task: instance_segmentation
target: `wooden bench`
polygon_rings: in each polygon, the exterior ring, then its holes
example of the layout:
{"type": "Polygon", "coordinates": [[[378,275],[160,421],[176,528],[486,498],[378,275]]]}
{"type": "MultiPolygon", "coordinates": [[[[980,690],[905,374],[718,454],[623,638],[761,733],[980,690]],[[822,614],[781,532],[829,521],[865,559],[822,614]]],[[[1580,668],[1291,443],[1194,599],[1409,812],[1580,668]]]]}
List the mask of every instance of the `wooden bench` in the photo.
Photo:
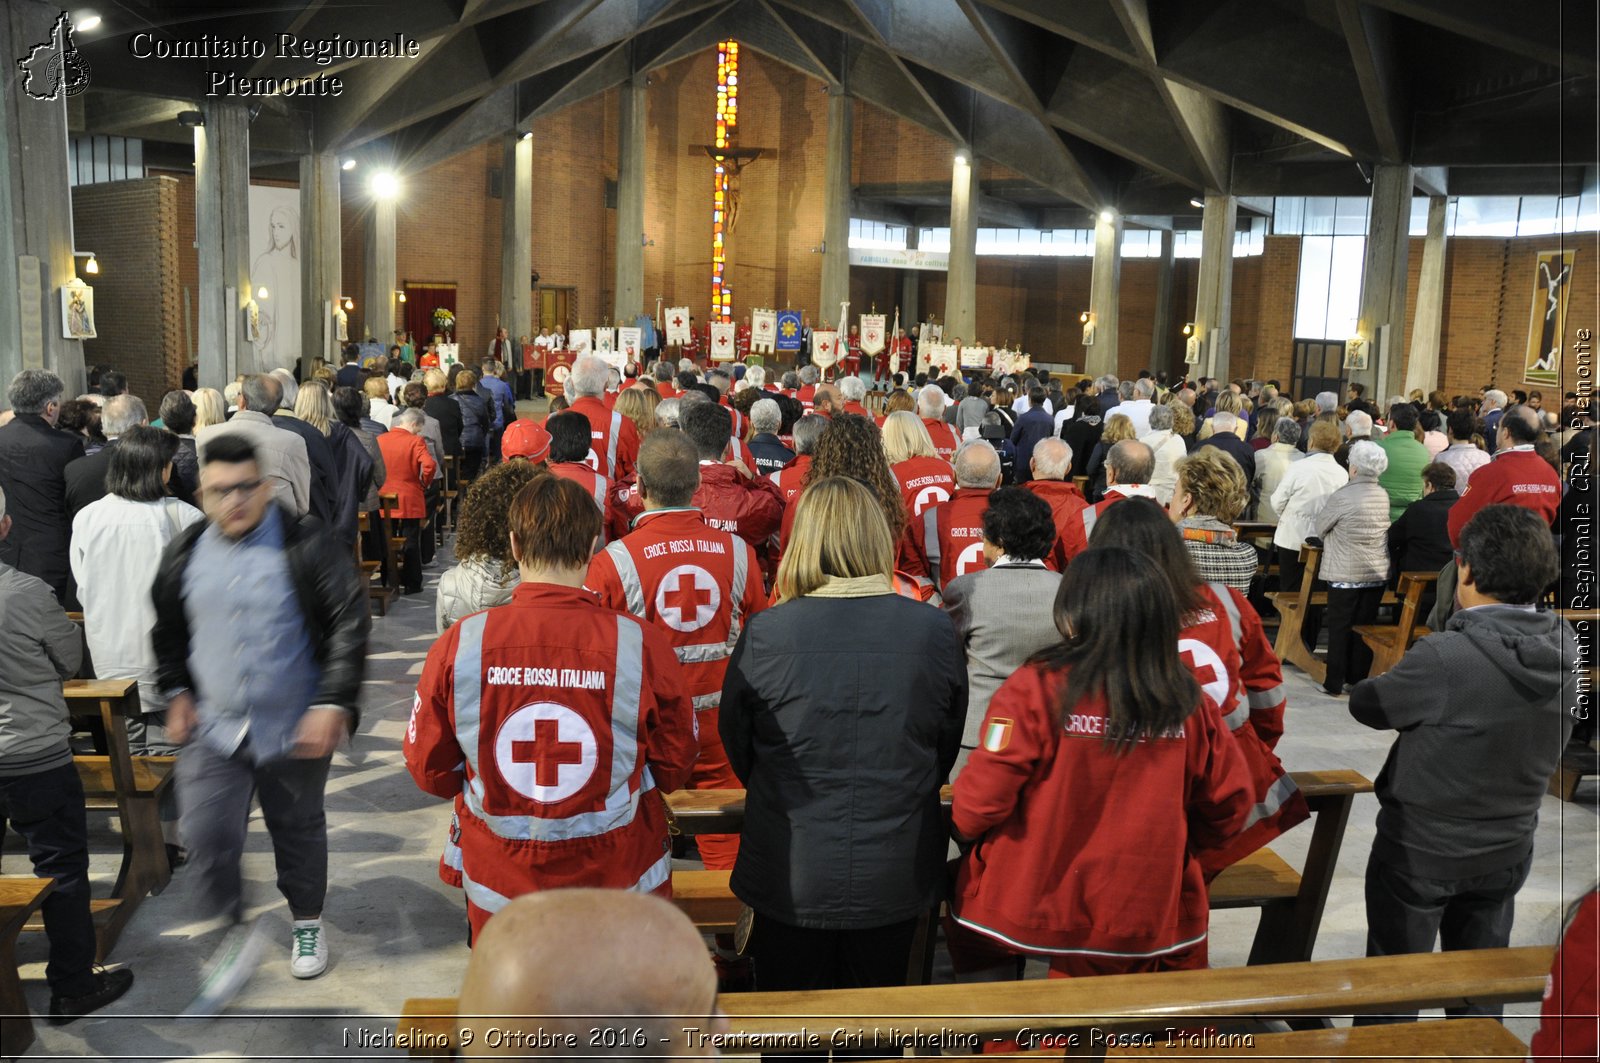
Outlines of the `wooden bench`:
{"type": "MultiPolygon", "coordinates": [[[[143,712],[137,682],[131,679],[69,680],[62,685],[70,716],[97,720],[106,734],[108,755],[74,757],[74,763],[85,788],[86,810],[116,812],[122,833],[122,858],[110,897],[90,901],[97,928],[97,957],[102,963],[110,955],[124,927],[145,896],[162,891],[172,877],[159,816],[159,803],[173,780],[175,757],[130,755],[125,721],[143,712]]],[[[43,930],[42,919],[35,918],[27,924],[27,930],[43,930]]]]}
{"type": "Polygon", "coordinates": [[[35,1040],[29,1008],[18,973],[14,950],[18,934],[54,887],[54,880],[17,876],[0,876],[0,1057],[19,1058],[35,1040]]]}
{"type": "MultiPolygon", "coordinates": [[[[789,1048],[769,1040],[844,1029],[871,1046],[873,1029],[937,1030],[987,1041],[1013,1040],[1024,1027],[1036,1033],[1075,1031],[1086,1040],[1090,1030],[1128,1032],[1218,1022],[1384,1013],[1472,1005],[1539,1001],[1555,952],[1550,946],[1332,960],[1253,967],[970,984],[728,994],[718,999],[730,1022],[730,1039],[721,1046],[724,1054],[746,1054],[761,1045],[789,1048]]],[[[411,1049],[412,1058],[453,1059],[460,1025],[455,998],[419,998],[405,1001],[398,1029],[424,1043],[411,1049]]],[[[1383,1034],[1317,1030],[1323,1043],[1378,1038],[1383,1034]]]]}
{"type": "MultiPolygon", "coordinates": [[[[1345,828],[1356,796],[1372,792],[1372,782],[1356,771],[1335,770],[1290,773],[1312,812],[1311,837],[1304,866],[1298,873],[1271,850],[1263,850],[1222,873],[1212,884],[1212,908],[1260,908],[1262,913],[1248,962],[1252,965],[1310,960],[1335,870],[1345,828]]],[[[745,791],[727,790],[681,790],[665,795],[674,830],[682,834],[737,833],[743,825],[745,791]]],[[[685,881],[693,893],[691,919],[700,911],[710,920],[723,912],[712,900],[717,883],[708,877],[685,881]]],[[[941,791],[947,809],[951,799],[950,786],[941,791]]],[[[673,875],[675,896],[679,878],[673,875]]]]}
{"type": "Polygon", "coordinates": [[[1397,664],[1416,640],[1432,632],[1421,622],[1420,607],[1423,596],[1437,580],[1438,572],[1407,572],[1400,575],[1397,588],[1400,605],[1399,614],[1395,624],[1358,625],[1354,629],[1373,651],[1373,661],[1369,676],[1378,676],[1397,664]]]}
{"type": "MultiPolygon", "coordinates": [[[[1301,588],[1294,592],[1269,592],[1267,597],[1272,600],[1280,618],[1275,646],[1275,652],[1281,663],[1295,665],[1317,684],[1322,686],[1326,677],[1326,663],[1304,644],[1302,637],[1307,611],[1313,607],[1326,607],[1328,599],[1327,591],[1313,589],[1318,577],[1323,550],[1320,546],[1302,545],[1299,556],[1303,569],[1301,588]]],[[[1392,592],[1385,591],[1380,604],[1395,604],[1397,599],[1392,592]]]]}

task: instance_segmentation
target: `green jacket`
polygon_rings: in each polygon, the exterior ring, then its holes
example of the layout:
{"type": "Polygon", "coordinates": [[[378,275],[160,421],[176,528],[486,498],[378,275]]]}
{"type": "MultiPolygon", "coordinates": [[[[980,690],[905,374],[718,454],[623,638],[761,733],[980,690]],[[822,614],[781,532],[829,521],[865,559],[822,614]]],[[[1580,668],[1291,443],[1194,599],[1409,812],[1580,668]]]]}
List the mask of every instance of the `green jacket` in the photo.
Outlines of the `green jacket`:
{"type": "Polygon", "coordinates": [[[1408,505],[1422,496],[1422,470],[1432,461],[1427,449],[1410,431],[1392,431],[1376,442],[1387,454],[1389,462],[1387,470],[1380,476],[1379,482],[1390,498],[1389,515],[1391,522],[1398,519],[1408,505]]]}

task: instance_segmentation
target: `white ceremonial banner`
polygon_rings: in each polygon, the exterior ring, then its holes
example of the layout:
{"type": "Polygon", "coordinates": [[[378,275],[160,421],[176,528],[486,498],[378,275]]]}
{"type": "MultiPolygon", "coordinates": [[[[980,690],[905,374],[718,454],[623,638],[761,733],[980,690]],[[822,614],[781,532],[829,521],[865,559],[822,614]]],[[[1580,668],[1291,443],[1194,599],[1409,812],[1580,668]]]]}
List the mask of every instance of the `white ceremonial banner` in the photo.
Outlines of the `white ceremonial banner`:
{"type": "Polygon", "coordinates": [[[588,329],[573,329],[568,336],[568,349],[580,356],[591,352],[593,345],[593,338],[592,331],[588,329]]]}
{"type": "Polygon", "coordinates": [[[770,309],[752,310],[751,319],[751,352],[773,353],[776,334],[776,311],[770,309]]]}
{"type": "Polygon", "coordinates": [[[992,363],[993,372],[997,376],[1010,375],[1013,371],[1015,352],[1005,347],[994,352],[992,363]]]}
{"type": "Polygon", "coordinates": [[[603,356],[612,352],[616,346],[616,330],[612,327],[602,327],[594,329],[594,353],[603,356]]]}
{"type": "Polygon", "coordinates": [[[987,368],[990,363],[992,348],[980,346],[962,346],[959,351],[959,366],[963,369],[987,368]]]}
{"type": "Polygon", "coordinates": [[[824,369],[832,366],[838,361],[838,333],[833,331],[813,331],[812,336],[813,341],[812,360],[818,367],[824,369]]]}
{"type": "Polygon", "coordinates": [[[860,315],[859,324],[860,347],[863,355],[875,355],[882,351],[885,345],[885,333],[886,315],[880,314],[860,315]]]}
{"type": "Polygon", "coordinates": [[[958,348],[953,344],[935,343],[930,345],[929,354],[929,373],[935,373],[939,376],[953,376],[958,374],[958,348]]]}
{"type": "Polygon", "coordinates": [[[638,361],[641,345],[641,327],[619,327],[617,331],[617,341],[612,356],[605,360],[620,370],[628,363],[638,361]]]}
{"type": "Polygon", "coordinates": [[[666,341],[667,345],[682,345],[688,343],[690,338],[690,315],[688,307],[669,307],[665,312],[665,320],[666,341]]]}
{"type": "Polygon", "coordinates": [[[712,322],[710,326],[710,360],[717,362],[727,362],[735,359],[737,351],[737,326],[731,322],[712,322]]]}
{"type": "Polygon", "coordinates": [[[923,322],[919,330],[919,340],[924,340],[935,343],[940,342],[943,337],[943,326],[935,323],[923,322]]]}

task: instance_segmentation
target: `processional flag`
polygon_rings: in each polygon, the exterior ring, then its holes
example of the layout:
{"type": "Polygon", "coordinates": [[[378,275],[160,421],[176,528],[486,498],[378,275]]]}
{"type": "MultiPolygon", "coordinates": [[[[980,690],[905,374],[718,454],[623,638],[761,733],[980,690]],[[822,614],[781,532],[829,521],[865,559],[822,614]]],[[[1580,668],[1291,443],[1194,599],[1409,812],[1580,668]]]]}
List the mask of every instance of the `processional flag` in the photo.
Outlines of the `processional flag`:
{"type": "Polygon", "coordinates": [[[688,307],[670,307],[665,312],[665,323],[666,341],[668,345],[680,345],[687,344],[690,340],[690,316],[688,307]]]}
{"type": "Polygon", "coordinates": [[[732,361],[736,356],[737,338],[736,325],[730,322],[715,322],[710,325],[710,357],[712,361],[723,362],[732,361]]]}
{"type": "Polygon", "coordinates": [[[610,353],[616,349],[616,330],[612,327],[601,327],[594,329],[594,354],[603,356],[610,353]]]}
{"type": "Polygon", "coordinates": [[[642,331],[639,327],[619,327],[617,331],[617,343],[613,358],[607,360],[620,369],[628,363],[637,361],[641,349],[642,331]]]}
{"type": "Polygon", "coordinates": [[[777,338],[775,347],[779,351],[799,352],[802,346],[802,326],[800,312],[791,310],[785,310],[778,313],[776,319],[777,338]]]}
{"type": "Polygon", "coordinates": [[[861,352],[866,355],[875,355],[883,350],[885,343],[885,333],[886,315],[880,314],[860,315],[859,335],[861,352]]]}
{"type": "Polygon", "coordinates": [[[813,340],[812,361],[820,368],[827,368],[835,364],[838,359],[838,333],[833,331],[813,331],[813,340]]]}
{"type": "Polygon", "coordinates": [[[751,351],[756,352],[773,352],[777,331],[777,315],[775,311],[768,309],[752,311],[751,318],[751,351]]]}
{"type": "Polygon", "coordinates": [[[593,337],[591,329],[574,329],[568,336],[568,348],[575,354],[580,355],[590,353],[593,345],[593,337]]]}

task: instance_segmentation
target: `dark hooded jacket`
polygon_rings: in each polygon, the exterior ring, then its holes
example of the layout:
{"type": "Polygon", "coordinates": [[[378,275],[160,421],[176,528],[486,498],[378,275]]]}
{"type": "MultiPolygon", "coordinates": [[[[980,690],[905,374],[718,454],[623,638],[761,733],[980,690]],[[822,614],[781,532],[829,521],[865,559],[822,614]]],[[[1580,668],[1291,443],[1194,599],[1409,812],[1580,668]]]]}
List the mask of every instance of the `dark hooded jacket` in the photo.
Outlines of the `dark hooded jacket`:
{"type": "Polygon", "coordinates": [[[1390,671],[1355,686],[1350,699],[1350,714],[1369,727],[1399,731],[1375,786],[1380,805],[1373,855],[1400,870],[1431,879],[1464,879],[1490,874],[1522,862],[1531,851],[1541,800],[1573,727],[1577,685],[1577,647],[1573,629],[1556,614],[1494,604],[1455,613],[1444,631],[1421,639],[1390,671]]]}

